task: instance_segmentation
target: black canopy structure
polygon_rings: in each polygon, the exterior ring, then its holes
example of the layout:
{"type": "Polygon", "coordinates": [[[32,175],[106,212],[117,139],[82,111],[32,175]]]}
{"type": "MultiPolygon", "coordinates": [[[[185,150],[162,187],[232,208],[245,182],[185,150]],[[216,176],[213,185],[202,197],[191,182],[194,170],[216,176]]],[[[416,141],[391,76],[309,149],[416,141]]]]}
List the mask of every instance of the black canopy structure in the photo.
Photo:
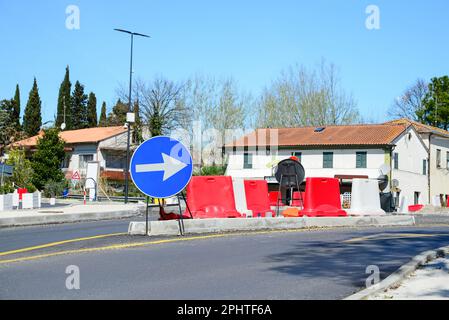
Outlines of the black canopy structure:
{"type": "Polygon", "coordinates": [[[286,199],[287,190],[290,190],[291,194],[291,201],[295,200],[299,200],[303,203],[302,195],[300,191],[300,185],[305,177],[305,170],[301,163],[294,159],[291,158],[280,161],[275,169],[275,177],[279,184],[279,190],[277,202],[277,214],[279,217],[279,210],[280,204],[282,199],[286,199]],[[293,190],[297,188],[299,195],[299,199],[293,199],[293,190]]]}

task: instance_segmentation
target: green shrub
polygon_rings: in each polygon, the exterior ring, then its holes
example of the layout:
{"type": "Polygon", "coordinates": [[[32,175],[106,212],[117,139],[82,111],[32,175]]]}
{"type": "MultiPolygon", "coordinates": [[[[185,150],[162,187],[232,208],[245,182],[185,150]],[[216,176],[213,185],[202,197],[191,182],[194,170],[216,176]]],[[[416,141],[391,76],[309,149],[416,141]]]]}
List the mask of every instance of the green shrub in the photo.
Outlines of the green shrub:
{"type": "Polygon", "coordinates": [[[44,190],[43,192],[44,196],[50,198],[58,196],[62,194],[67,185],[66,181],[57,181],[49,180],[44,186],[44,190]]]}
{"type": "Polygon", "coordinates": [[[201,168],[200,171],[195,173],[195,175],[200,176],[219,176],[224,175],[226,170],[226,166],[205,166],[201,168]]]}
{"type": "Polygon", "coordinates": [[[12,183],[7,182],[9,183],[6,183],[2,186],[0,186],[0,194],[5,194],[12,193],[14,192],[14,188],[12,184],[12,183]]]}

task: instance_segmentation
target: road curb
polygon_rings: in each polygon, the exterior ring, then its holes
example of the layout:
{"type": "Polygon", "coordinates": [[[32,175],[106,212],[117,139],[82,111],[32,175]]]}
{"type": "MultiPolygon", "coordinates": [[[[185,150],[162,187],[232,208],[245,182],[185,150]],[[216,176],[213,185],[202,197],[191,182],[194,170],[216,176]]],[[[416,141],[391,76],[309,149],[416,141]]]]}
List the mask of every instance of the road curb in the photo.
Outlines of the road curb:
{"type": "Polygon", "coordinates": [[[57,224],[67,223],[82,222],[105,220],[118,219],[131,218],[142,214],[143,210],[138,208],[133,209],[112,211],[106,211],[75,213],[66,213],[43,215],[38,215],[34,216],[30,215],[24,216],[8,217],[2,218],[0,215],[0,228],[38,225],[57,224]]]}
{"type": "MultiPolygon", "coordinates": [[[[294,229],[345,227],[371,227],[394,226],[410,226],[416,224],[413,216],[377,216],[375,217],[321,217],[317,218],[313,217],[293,218],[264,218],[230,219],[202,219],[184,220],[184,234],[200,234],[241,231],[285,230],[294,229]]],[[[171,221],[150,221],[148,227],[148,236],[176,236],[180,234],[178,221],[173,220],[171,221]]],[[[128,231],[129,235],[145,235],[146,227],[145,222],[131,222],[128,231]]]]}
{"type": "Polygon", "coordinates": [[[397,270],[392,274],[383,280],[379,283],[369,288],[365,289],[346,298],[343,300],[367,300],[371,296],[387,290],[402,283],[405,279],[407,277],[421,266],[439,257],[443,257],[449,253],[449,246],[445,246],[434,250],[430,250],[423,252],[416,256],[409,262],[403,265],[397,270]]]}

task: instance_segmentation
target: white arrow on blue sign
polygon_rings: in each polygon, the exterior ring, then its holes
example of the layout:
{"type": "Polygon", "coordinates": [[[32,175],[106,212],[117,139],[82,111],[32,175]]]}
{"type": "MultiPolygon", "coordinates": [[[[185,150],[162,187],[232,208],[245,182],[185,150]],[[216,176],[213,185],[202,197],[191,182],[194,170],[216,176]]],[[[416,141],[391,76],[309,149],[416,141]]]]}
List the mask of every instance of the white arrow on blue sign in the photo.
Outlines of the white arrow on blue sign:
{"type": "Polygon", "coordinates": [[[182,143],[175,139],[164,136],[156,136],[142,143],[136,150],[131,158],[130,167],[131,178],[138,189],[143,193],[154,198],[168,198],[177,194],[183,190],[189,182],[192,176],[193,168],[192,158],[190,152],[182,143]]]}

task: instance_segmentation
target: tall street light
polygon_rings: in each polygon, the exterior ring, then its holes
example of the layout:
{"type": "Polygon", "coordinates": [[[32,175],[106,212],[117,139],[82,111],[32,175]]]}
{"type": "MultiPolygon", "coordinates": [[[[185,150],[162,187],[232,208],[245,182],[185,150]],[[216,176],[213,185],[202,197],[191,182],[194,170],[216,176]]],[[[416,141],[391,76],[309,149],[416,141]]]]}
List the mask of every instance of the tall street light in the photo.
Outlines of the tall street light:
{"type": "Polygon", "coordinates": [[[143,37],[150,38],[150,36],[126,30],[120,29],[113,29],[116,31],[126,33],[131,35],[131,44],[130,67],[130,71],[129,90],[128,103],[127,126],[127,143],[126,160],[125,183],[125,204],[128,203],[129,187],[128,189],[129,181],[128,177],[129,173],[129,167],[130,145],[130,129],[132,120],[134,117],[128,113],[132,113],[131,105],[132,87],[132,79],[133,57],[133,46],[134,36],[138,36],[143,37]]]}

